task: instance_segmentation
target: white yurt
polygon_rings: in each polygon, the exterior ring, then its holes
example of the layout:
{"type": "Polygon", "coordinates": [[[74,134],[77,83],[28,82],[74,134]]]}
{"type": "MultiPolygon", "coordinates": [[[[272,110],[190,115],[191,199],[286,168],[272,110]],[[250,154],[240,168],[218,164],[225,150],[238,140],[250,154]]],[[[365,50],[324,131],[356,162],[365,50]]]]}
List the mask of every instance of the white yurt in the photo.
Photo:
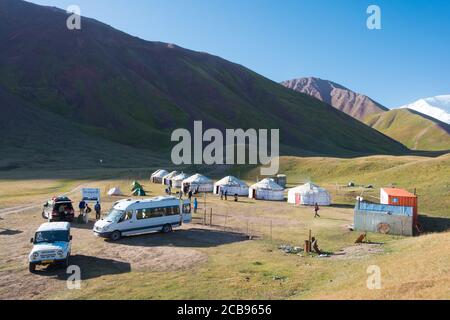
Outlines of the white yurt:
{"type": "Polygon", "coordinates": [[[179,173],[178,171],[172,171],[172,172],[163,177],[162,182],[162,184],[167,186],[171,185],[171,182],[172,178],[173,178],[180,174],[179,173]]]}
{"type": "Polygon", "coordinates": [[[220,194],[220,190],[226,191],[229,196],[233,196],[237,194],[239,196],[247,196],[249,193],[249,188],[247,184],[239,179],[233,176],[228,176],[215,183],[214,188],[214,194],[220,194]]]}
{"type": "Polygon", "coordinates": [[[119,187],[114,187],[110,189],[107,194],[110,196],[123,196],[123,194],[120,189],[119,187]]]}
{"type": "Polygon", "coordinates": [[[161,184],[162,182],[163,177],[164,177],[169,174],[169,172],[161,169],[155,172],[151,175],[151,182],[156,183],[157,183],[161,184]]]}
{"type": "Polygon", "coordinates": [[[186,187],[184,186],[189,186],[191,190],[201,192],[213,192],[214,186],[214,181],[200,174],[196,174],[182,181],[182,188],[186,187]]]}
{"type": "Polygon", "coordinates": [[[284,190],[281,186],[276,183],[274,179],[268,178],[253,185],[249,188],[249,198],[253,199],[262,200],[284,201],[284,190]]]}
{"type": "Polygon", "coordinates": [[[175,188],[181,188],[182,184],[182,182],[186,179],[190,177],[191,176],[185,173],[182,173],[172,178],[172,187],[175,188]]]}
{"type": "Polygon", "coordinates": [[[307,183],[307,184],[293,188],[288,191],[288,203],[300,205],[310,205],[312,206],[316,204],[323,206],[329,206],[331,203],[331,198],[329,192],[325,189],[311,183],[307,183]]]}

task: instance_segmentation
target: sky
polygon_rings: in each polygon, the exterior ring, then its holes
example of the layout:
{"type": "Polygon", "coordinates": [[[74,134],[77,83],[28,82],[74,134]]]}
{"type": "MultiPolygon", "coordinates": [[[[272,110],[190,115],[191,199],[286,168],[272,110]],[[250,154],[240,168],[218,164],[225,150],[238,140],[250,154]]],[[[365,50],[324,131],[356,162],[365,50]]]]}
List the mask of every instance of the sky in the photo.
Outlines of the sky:
{"type": "Polygon", "coordinates": [[[83,16],[94,18],[125,32],[146,40],[173,43],[186,48],[210,53],[245,66],[266,77],[278,82],[295,78],[311,76],[334,81],[357,92],[365,94],[388,107],[393,108],[430,96],[450,94],[450,1],[442,0],[216,0],[28,0],[38,4],[54,6],[65,9],[70,5],[78,5],[83,16]],[[381,30],[369,30],[366,23],[369,16],[367,9],[370,5],[378,5],[381,10],[381,30]]]}

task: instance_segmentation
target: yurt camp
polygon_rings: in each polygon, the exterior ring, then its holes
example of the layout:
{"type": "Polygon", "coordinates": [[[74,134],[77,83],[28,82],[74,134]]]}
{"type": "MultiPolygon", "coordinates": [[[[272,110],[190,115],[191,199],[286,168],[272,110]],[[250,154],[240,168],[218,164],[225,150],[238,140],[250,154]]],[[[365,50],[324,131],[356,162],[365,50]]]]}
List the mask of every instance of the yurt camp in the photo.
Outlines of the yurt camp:
{"type": "Polygon", "coordinates": [[[182,182],[186,179],[190,177],[191,176],[185,173],[182,173],[172,178],[172,187],[175,188],[181,188],[182,186],[182,182]]]}
{"type": "Polygon", "coordinates": [[[268,178],[253,185],[249,188],[249,198],[254,199],[261,200],[284,201],[284,189],[275,182],[274,179],[268,178]]]}
{"type": "Polygon", "coordinates": [[[239,179],[233,176],[228,176],[218,181],[214,186],[214,194],[220,194],[222,190],[223,193],[227,192],[228,195],[232,196],[236,195],[241,196],[247,196],[249,193],[249,188],[247,184],[239,179]]]}
{"type": "Polygon", "coordinates": [[[169,172],[165,170],[159,170],[157,171],[151,175],[151,182],[158,184],[161,184],[164,177],[169,174],[169,172]]]}
{"type": "Polygon", "coordinates": [[[288,191],[288,203],[299,205],[303,205],[312,206],[316,204],[316,203],[321,206],[329,206],[331,203],[331,198],[329,192],[325,189],[311,183],[306,184],[293,188],[288,191]]]}
{"type": "Polygon", "coordinates": [[[214,184],[212,180],[200,174],[196,174],[182,181],[182,188],[188,187],[192,190],[200,192],[213,192],[214,186],[214,184]]]}
{"type": "Polygon", "coordinates": [[[170,186],[172,185],[172,179],[178,175],[179,175],[179,172],[177,171],[172,171],[172,172],[163,177],[162,182],[163,185],[170,186]]]}

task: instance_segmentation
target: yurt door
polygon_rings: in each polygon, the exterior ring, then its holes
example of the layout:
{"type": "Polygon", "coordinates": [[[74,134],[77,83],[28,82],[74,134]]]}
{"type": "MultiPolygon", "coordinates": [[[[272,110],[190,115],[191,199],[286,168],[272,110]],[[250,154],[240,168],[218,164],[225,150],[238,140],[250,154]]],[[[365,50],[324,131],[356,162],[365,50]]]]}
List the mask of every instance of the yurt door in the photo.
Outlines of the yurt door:
{"type": "Polygon", "coordinates": [[[252,196],[253,199],[256,199],[256,189],[253,189],[252,192],[253,195],[252,196]]]}
{"type": "Polygon", "coordinates": [[[296,197],[295,201],[296,205],[300,205],[301,203],[301,196],[300,194],[296,194],[295,197],[296,197]]]}

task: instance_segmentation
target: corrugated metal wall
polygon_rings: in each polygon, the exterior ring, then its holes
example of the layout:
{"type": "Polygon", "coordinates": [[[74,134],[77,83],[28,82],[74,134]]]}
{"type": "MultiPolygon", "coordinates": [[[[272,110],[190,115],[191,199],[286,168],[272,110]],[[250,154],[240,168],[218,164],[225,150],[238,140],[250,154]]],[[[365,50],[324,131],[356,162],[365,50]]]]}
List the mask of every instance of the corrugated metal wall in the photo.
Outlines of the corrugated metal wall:
{"type": "Polygon", "coordinates": [[[389,234],[408,236],[413,236],[413,207],[406,207],[383,205],[363,203],[364,202],[358,202],[355,207],[354,226],[355,230],[367,232],[373,232],[377,233],[379,225],[383,223],[390,225],[390,230],[389,234]]]}

